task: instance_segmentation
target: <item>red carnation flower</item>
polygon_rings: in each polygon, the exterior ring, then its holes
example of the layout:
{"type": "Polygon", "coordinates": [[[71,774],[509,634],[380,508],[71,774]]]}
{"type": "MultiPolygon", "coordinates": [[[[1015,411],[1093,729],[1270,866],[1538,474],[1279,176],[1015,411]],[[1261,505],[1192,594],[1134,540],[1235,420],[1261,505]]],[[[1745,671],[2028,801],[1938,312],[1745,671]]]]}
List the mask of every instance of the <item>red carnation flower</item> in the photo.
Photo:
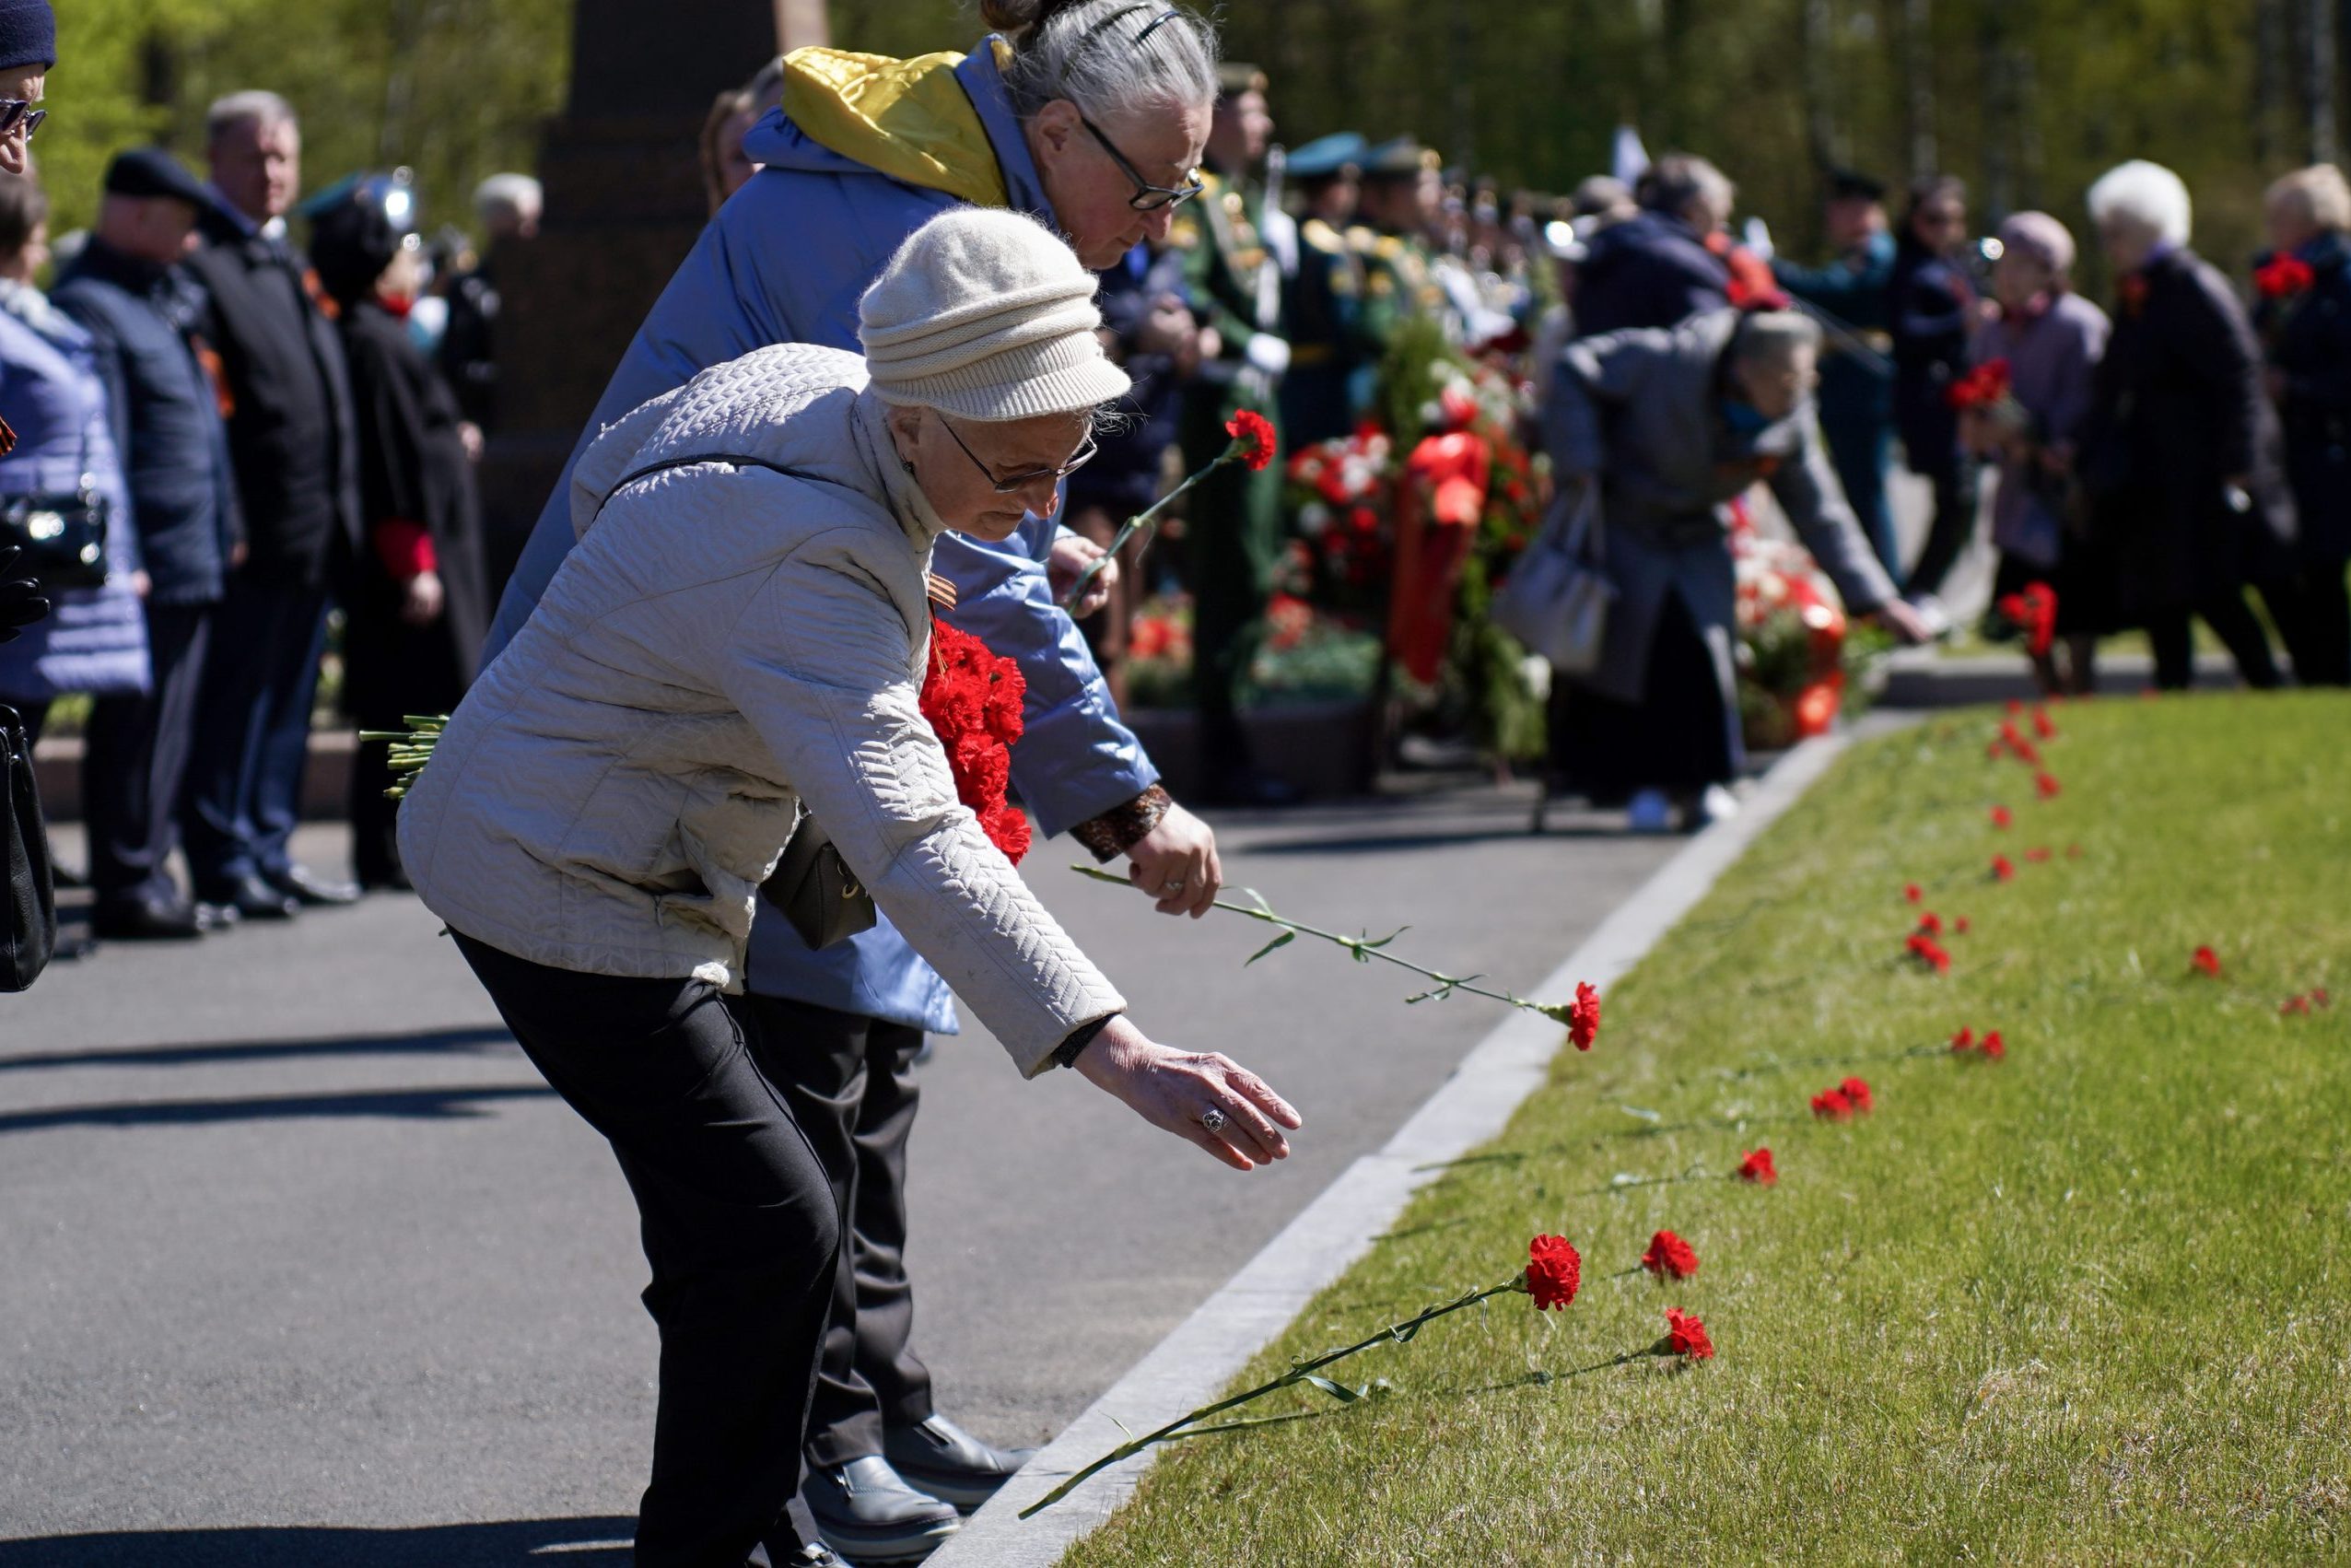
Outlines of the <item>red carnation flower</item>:
{"type": "Polygon", "coordinates": [[[1009,745],[1022,735],[1025,681],[1015,661],[993,654],[980,639],[943,621],[934,622],[930,660],[918,707],[943,747],[959,802],[970,809],[991,841],[1015,864],[1027,852],[1033,839],[1026,817],[1004,801],[1009,783],[1009,745]]]}
{"type": "Polygon", "coordinates": [[[2024,715],[2026,705],[2022,699],[2012,697],[2006,702],[2005,710],[2011,718],[2024,715]]]}
{"type": "Polygon", "coordinates": [[[2026,849],[2026,859],[2032,863],[2048,863],[2052,858],[2052,851],[2046,847],[2036,847],[2026,849]]]}
{"type": "Polygon", "coordinates": [[[1955,1051],[1966,1051],[1974,1045],[1974,1035],[1971,1026],[1963,1025],[1955,1033],[1950,1041],[1951,1048],[1955,1051]]]}
{"type": "Polygon", "coordinates": [[[1692,1360],[1713,1359],[1715,1354],[1715,1349],[1702,1320],[1677,1308],[1667,1308],[1666,1314],[1668,1328],[1666,1342],[1669,1353],[1685,1356],[1692,1360]]]}
{"type": "Polygon", "coordinates": [[[1987,760],[1998,761],[2006,755],[2006,748],[2000,741],[1995,740],[1988,743],[1986,749],[1987,760]]]}
{"type": "Polygon", "coordinates": [[[2194,951],[2191,962],[2193,968],[2209,977],[2218,977],[2222,970],[2221,962],[2214,949],[2207,945],[2200,945],[2194,951]]]}
{"type": "Polygon", "coordinates": [[[1574,1000],[1570,1008],[1570,1038],[1579,1051],[1590,1049],[1597,1036],[1600,1020],[1600,998],[1597,989],[1587,982],[1578,982],[1574,1000]]]}
{"type": "Polygon", "coordinates": [[[1923,891],[1919,884],[1913,883],[1906,883],[1903,891],[1905,899],[1909,902],[1916,904],[1923,900],[1923,891]]]}
{"type": "Polygon", "coordinates": [[[2257,290],[2263,298],[2272,299],[2286,298],[2308,290],[2315,281],[2315,271],[2308,262],[2290,254],[2281,254],[2274,257],[2255,269],[2253,276],[2257,290]]]}
{"type": "Polygon", "coordinates": [[[1985,1033],[1981,1044],[1982,1053],[1990,1059],[2002,1059],[2005,1056],[2005,1044],[2000,1031],[1995,1030],[1985,1033]]]}
{"type": "Polygon", "coordinates": [[[1968,934],[1971,930],[1971,923],[1968,917],[1962,916],[1957,919],[1954,929],[1958,934],[1968,934]]]}
{"type": "Polygon", "coordinates": [[[1736,1174],[1737,1179],[1763,1186],[1775,1185],[1778,1179],[1772,1151],[1767,1147],[1750,1152],[1745,1155],[1736,1174]]]}
{"type": "Polygon", "coordinates": [[[1991,871],[1995,880],[2005,883],[2013,880],[2017,871],[2012,861],[2006,855],[1996,855],[1992,860],[1991,871]]]}
{"type": "Polygon", "coordinates": [[[1240,460],[1250,471],[1261,471],[1269,465],[1276,452],[1278,442],[1272,425],[1261,413],[1245,407],[1224,425],[1234,442],[1226,456],[1240,460]]]}
{"type": "Polygon", "coordinates": [[[2004,743],[2011,748],[2021,752],[2027,744],[2018,727],[2013,720],[2003,720],[2000,734],[2004,743]]]}
{"type": "Polygon", "coordinates": [[[1813,1096],[1810,1102],[1812,1111],[1816,1117],[1831,1120],[1850,1120],[1855,1108],[1852,1101],[1840,1090],[1831,1088],[1813,1096]]]}
{"type": "Polygon", "coordinates": [[[2053,721],[2050,717],[2045,708],[2036,708],[2033,712],[2032,722],[2036,735],[2042,740],[2056,739],[2057,731],[2053,721]]]}
{"type": "Polygon", "coordinates": [[[2310,1014],[2311,1008],[2310,999],[2305,995],[2297,995],[2287,999],[2280,1004],[2279,1011],[2281,1015],[2310,1014]]]}
{"type": "Polygon", "coordinates": [[[1920,932],[1929,935],[1940,935],[1944,928],[1940,918],[1934,911],[1926,911],[1922,914],[1918,929],[1920,932]]]}
{"type": "Polygon", "coordinates": [[[2061,793],[2061,786],[2059,780],[2046,771],[2037,772],[2035,783],[2037,791],[2041,799],[2053,799],[2061,793]]]}
{"type": "Polygon", "coordinates": [[[1529,1243],[1529,1262],[1523,1276],[1536,1309],[1562,1308],[1573,1302],[1580,1287],[1580,1254],[1563,1236],[1537,1235],[1529,1243]]]}
{"type": "Polygon", "coordinates": [[[2003,805],[1994,805],[1991,810],[1991,820],[1995,828],[2006,830],[2012,824],[2013,814],[2009,808],[2003,805]]]}
{"type": "Polygon", "coordinates": [[[1856,1076],[1849,1076],[1841,1081],[1839,1089],[1852,1103],[1858,1112],[1867,1113],[1874,1111],[1874,1097],[1870,1087],[1866,1081],[1856,1076]]]}
{"type": "Polygon", "coordinates": [[[1906,940],[1907,951],[1939,974],[1948,973],[1950,965],[1949,954],[1936,942],[1922,933],[1914,933],[1906,940]]]}
{"type": "Polygon", "coordinates": [[[1700,1263],[1697,1255],[1685,1240],[1668,1229],[1655,1233],[1647,1249],[1641,1258],[1641,1266],[1659,1278],[1686,1279],[1698,1272],[1700,1263]]]}

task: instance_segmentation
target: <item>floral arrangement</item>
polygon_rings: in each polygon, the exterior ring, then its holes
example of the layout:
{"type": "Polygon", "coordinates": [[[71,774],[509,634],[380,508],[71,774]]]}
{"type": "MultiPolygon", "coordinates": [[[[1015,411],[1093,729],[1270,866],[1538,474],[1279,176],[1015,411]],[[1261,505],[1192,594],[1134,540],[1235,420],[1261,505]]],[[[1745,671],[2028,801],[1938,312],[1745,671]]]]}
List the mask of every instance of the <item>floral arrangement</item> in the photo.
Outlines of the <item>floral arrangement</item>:
{"type": "Polygon", "coordinates": [[[2253,279],[2257,292],[2265,301],[2288,299],[2309,290],[2315,284],[2315,272],[2309,263],[2292,253],[2277,253],[2254,269],[2253,279]]]}
{"type": "Polygon", "coordinates": [[[992,653],[979,638],[934,618],[928,667],[919,708],[944,748],[959,800],[973,812],[985,834],[1015,866],[1031,848],[1032,831],[1024,813],[1008,802],[1010,747],[1021,738],[1025,682],[1015,660],[992,653]]]}
{"type": "Polygon", "coordinates": [[[1849,631],[1848,619],[1831,582],[1799,545],[1764,537],[1750,529],[1734,532],[1735,623],[1740,640],[1738,655],[1742,725],[1749,746],[1772,750],[1826,732],[1839,714],[1849,681],[1844,661],[1849,631]]]}
{"type": "Polygon", "coordinates": [[[1370,624],[1383,609],[1392,546],[1392,441],[1375,426],[1366,423],[1352,435],[1307,445],[1291,456],[1286,470],[1298,532],[1299,588],[1315,603],[1349,618],[1370,624]]]}
{"type": "Polygon", "coordinates": [[[2004,357],[1988,360],[1974,367],[1947,387],[1945,396],[1949,408],[1962,412],[1990,412],[2013,403],[2010,363],[2004,357]]]}

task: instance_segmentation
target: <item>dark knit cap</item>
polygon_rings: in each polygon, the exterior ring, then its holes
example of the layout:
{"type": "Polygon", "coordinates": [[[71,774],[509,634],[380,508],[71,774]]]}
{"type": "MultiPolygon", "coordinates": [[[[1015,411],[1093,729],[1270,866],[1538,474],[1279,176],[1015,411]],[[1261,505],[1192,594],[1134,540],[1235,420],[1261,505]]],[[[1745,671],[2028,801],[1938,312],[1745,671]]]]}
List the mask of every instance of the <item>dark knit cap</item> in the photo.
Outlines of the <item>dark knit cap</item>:
{"type": "Polygon", "coordinates": [[[403,170],[396,175],[369,174],[351,178],[303,205],[312,221],[308,250],[311,263],[328,294],[345,304],[368,297],[392,260],[415,232],[413,194],[403,170]]]}
{"type": "Polygon", "coordinates": [[[49,0],[0,0],[0,69],[16,69],[37,64],[45,70],[54,66],[56,60],[54,17],[49,0]]]}
{"type": "Polygon", "coordinates": [[[156,146],[125,150],[116,155],[107,168],[102,186],[106,193],[141,198],[168,197],[185,201],[201,213],[214,205],[204,184],[167,152],[156,146]]]}

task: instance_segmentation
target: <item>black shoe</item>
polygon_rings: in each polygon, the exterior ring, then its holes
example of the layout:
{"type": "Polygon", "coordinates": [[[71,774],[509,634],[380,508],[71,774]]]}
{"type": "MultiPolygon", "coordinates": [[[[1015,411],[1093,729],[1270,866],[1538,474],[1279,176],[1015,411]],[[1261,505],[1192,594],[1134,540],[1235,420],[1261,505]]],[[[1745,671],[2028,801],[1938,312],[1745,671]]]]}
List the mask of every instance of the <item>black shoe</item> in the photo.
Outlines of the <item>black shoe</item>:
{"type": "Polygon", "coordinates": [[[354,884],[326,880],[300,864],[291,864],[282,872],[264,873],[261,879],[272,888],[302,906],[315,907],[342,907],[356,903],[360,896],[360,889],[354,884]]]}
{"type": "Polygon", "coordinates": [[[820,1543],[803,1547],[800,1551],[776,1561],[776,1568],[849,1568],[848,1562],[836,1554],[829,1548],[820,1543]]]}
{"type": "Polygon", "coordinates": [[[1035,1448],[999,1449],[974,1437],[936,1413],[918,1426],[888,1428],[884,1440],[885,1456],[901,1478],[918,1491],[965,1510],[981,1506],[1036,1453],[1035,1448]]]}
{"type": "Polygon", "coordinates": [[[183,903],[135,896],[101,897],[92,906],[90,925],[94,937],[113,941],[188,941],[202,936],[204,929],[193,907],[183,903]]]}
{"type": "Polygon", "coordinates": [[[811,1466],[801,1494],[827,1547],[860,1562],[914,1562],[926,1558],[960,1527],[957,1509],[907,1485],[884,1457],[865,1456],[840,1466],[811,1466]]]}
{"type": "Polygon", "coordinates": [[[199,884],[197,902],[231,914],[239,920],[291,920],[300,907],[297,900],[255,874],[226,884],[199,884]]]}

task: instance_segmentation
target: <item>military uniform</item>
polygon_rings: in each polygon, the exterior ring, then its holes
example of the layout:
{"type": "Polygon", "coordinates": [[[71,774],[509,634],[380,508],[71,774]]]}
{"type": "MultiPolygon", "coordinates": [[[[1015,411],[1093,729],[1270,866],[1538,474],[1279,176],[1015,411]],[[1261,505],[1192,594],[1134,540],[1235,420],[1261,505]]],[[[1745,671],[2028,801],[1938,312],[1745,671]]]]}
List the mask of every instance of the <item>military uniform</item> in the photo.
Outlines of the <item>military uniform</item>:
{"type": "MultiPolygon", "coordinates": [[[[1195,687],[1203,768],[1211,795],[1238,788],[1252,771],[1239,717],[1250,669],[1263,638],[1265,611],[1282,546],[1282,471],[1279,461],[1259,472],[1236,463],[1222,466],[1190,493],[1188,538],[1195,611],[1195,687]]],[[[1203,365],[1187,395],[1180,439],[1187,466],[1197,468],[1231,443],[1224,427],[1242,407],[1256,410],[1280,425],[1279,375],[1266,366],[1286,359],[1287,345],[1280,332],[1279,291],[1261,288],[1269,258],[1262,234],[1263,192],[1242,179],[1208,172],[1199,202],[1176,218],[1172,238],[1187,252],[1187,277],[1195,303],[1222,340],[1219,357],[1203,365]],[[1252,344],[1261,336],[1271,341],[1252,352],[1252,344]]]]}
{"type": "MultiPolygon", "coordinates": [[[[1292,356],[1280,392],[1285,438],[1297,447],[1348,435],[1371,404],[1360,371],[1378,359],[1380,346],[1363,325],[1364,266],[1343,232],[1321,216],[1309,216],[1300,228],[1299,267],[1287,282],[1282,313],[1292,356]]],[[[1340,178],[1358,167],[1366,145],[1358,134],[1342,133],[1309,144],[1290,155],[1287,166],[1291,178],[1305,186],[1340,178]]]]}

